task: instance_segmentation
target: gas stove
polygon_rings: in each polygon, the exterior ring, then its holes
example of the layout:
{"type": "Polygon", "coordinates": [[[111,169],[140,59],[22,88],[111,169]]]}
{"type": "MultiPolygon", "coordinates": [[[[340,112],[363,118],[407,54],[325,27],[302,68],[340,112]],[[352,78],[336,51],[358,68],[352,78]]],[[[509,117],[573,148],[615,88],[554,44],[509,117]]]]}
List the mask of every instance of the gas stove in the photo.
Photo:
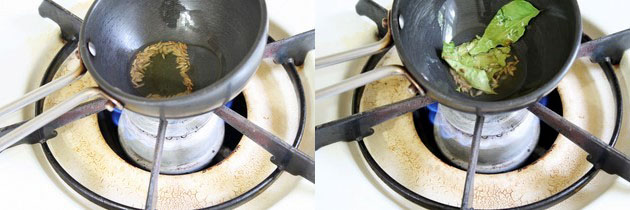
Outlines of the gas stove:
{"type": "MultiPolygon", "coordinates": [[[[474,115],[459,112],[437,104],[432,104],[427,107],[378,124],[363,141],[331,144],[317,150],[318,201],[325,200],[317,207],[332,208],[394,209],[404,208],[417,209],[420,205],[441,208],[436,202],[452,206],[461,206],[467,164],[475,122],[474,115]]],[[[486,116],[481,137],[480,153],[475,180],[474,208],[507,208],[528,205],[532,208],[550,207],[560,209],[600,208],[605,207],[616,209],[629,204],[623,197],[630,195],[630,184],[626,181],[602,172],[590,174],[592,164],[586,161],[586,154],[578,147],[525,110],[503,114],[486,116]],[[588,184],[574,184],[588,180],[588,184]]],[[[608,143],[613,138],[616,119],[615,98],[605,72],[613,72],[619,79],[622,98],[627,98],[627,83],[630,53],[626,53],[620,65],[607,70],[584,59],[576,60],[570,72],[555,90],[544,99],[546,106],[608,143]]],[[[384,34],[374,19],[358,15],[355,9],[356,1],[322,3],[326,5],[336,3],[336,7],[319,7],[317,13],[317,58],[375,42],[384,34]]],[[[424,101],[408,99],[414,96],[413,87],[405,77],[398,76],[379,80],[355,91],[350,91],[333,97],[318,99],[316,103],[317,116],[316,124],[321,125],[350,115],[393,103],[414,106],[424,101]]],[[[584,33],[593,39],[629,28],[628,24],[618,20],[627,19],[626,12],[619,8],[620,1],[592,2],[578,0],[583,18],[584,33]]],[[[382,55],[362,58],[317,70],[320,76],[316,77],[316,89],[322,89],[364,71],[387,65],[403,65],[396,51],[392,49],[382,55]]],[[[623,112],[621,126],[616,147],[625,153],[629,153],[627,112],[623,112]]],[[[386,8],[391,7],[392,1],[375,1],[386,8]]],[[[379,119],[372,121],[366,117],[364,122],[373,123],[379,119]]],[[[623,110],[630,106],[624,100],[623,110]]],[[[380,114],[391,110],[381,109],[380,114]]]]}
{"type": "MultiPolygon", "coordinates": [[[[58,135],[43,145],[20,145],[0,153],[0,166],[3,170],[0,193],[4,207],[23,209],[58,208],[82,209],[107,208],[143,208],[147,193],[153,146],[157,132],[158,120],[124,110],[111,112],[105,111],[69,124],[56,130],[58,135]],[[38,197],[38,202],[32,202],[32,197],[38,197]]],[[[209,207],[272,208],[282,209],[297,206],[314,208],[314,185],[304,179],[282,172],[269,161],[271,156],[259,146],[220,119],[213,113],[190,118],[169,120],[164,148],[158,194],[158,207],[168,209],[184,209],[209,207]]],[[[242,93],[227,105],[234,111],[303,151],[313,157],[312,95],[310,73],[313,68],[313,55],[306,55],[303,65],[293,68],[277,64],[271,59],[265,59],[242,93]]],[[[1,94],[7,103],[44,83],[69,73],[68,69],[54,67],[64,66],[63,55],[71,58],[74,54],[72,43],[61,39],[59,26],[49,19],[41,17],[38,11],[41,1],[27,2],[2,1],[0,25],[15,32],[3,35],[6,40],[14,40],[4,49],[2,63],[10,63],[15,72],[1,81],[4,90],[17,90],[1,94]]],[[[270,41],[283,39],[311,30],[314,26],[313,1],[267,1],[270,28],[269,33],[270,41]]],[[[33,109],[40,112],[86,88],[97,86],[89,74],[79,80],[47,97],[43,103],[32,105],[2,121],[1,127],[34,117],[33,109]]],[[[79,17],[84,17],[92,1],[79,1],[69,0],[56,2],[79,17]]]]}

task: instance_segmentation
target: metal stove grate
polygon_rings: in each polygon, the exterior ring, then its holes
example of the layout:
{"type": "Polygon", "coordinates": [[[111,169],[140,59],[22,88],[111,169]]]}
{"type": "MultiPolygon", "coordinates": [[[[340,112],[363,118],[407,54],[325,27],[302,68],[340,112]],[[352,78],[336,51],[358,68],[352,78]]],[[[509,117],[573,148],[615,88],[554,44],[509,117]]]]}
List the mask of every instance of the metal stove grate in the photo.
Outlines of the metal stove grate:
{"type": "MultiPolygon", "coordinates": [[[[374,172],[387,186],[406,199],[421,206],[431,209],[459,209],[460,207],[452,206],[438,202],[422,196],[405,187],[388,174],[376,161],[372,156],[362,138],[358,138],[357,143],[362,155],[370,167],[374,172]]],[[[578,191],[592,180],[596,176],[600,169],[597,165],[594,165],[587,173],[570,186],[556,194],[542,200],[527,205],[516,207],[518,209],[541,209],[548,208],[566,199],[578,191]]],[[[621,96],[619,86],[613,84],[617,82],[611,63],[599,64],[605,72],[609,80],[615,80],[610,84],[613,89],[613,94],[617,100],[616,109],[621,111],[622,107],[620,98],[621,96]]],[[[617,115],[615,119],[615,127],[609,145],[614,146],[617,142],[621,125],[621,112],[617,111],[617,115]]],[[[359,113],[359,103],[362,96],[363,88],[358,88],[354,95],[353,102],[353,113],[359,113]]],[[[370,70],[374,68],[380,59],[378,54],[369,59],[368,63],[365,65],[364,70],[370,70]]]]}
{"type": "MultiPolygon", "coordinates": [[[[118,203],[101,196],[82,185],[76,180],[61,166],[52,153],[47,143],[44,141],[41,145],[47,159],[55,171],[65,183],[82,196],[94,203],[104,208],[111,209],[133,209],[135,208],[118,203]]],[[[216,205],[205,208],[208,209],[223,209],[236,207],[252,199],[261,193],[275,181],[283,172],[282,168],[277,168],[265,179],[247,192],[232,199],[216,205]]],[[[306,118],[305,95],[303,87],[297,71],[293,63],[285,67],[294,85],[296,93],[298,93],[300,102],[300,123],[296,137],[292,146],[296,148],[300,145],[303,136],[306,118]]],[[[61,63],[65,60],[77,46],[77,42],[73,41],[66,44],[57,54],[47,69],[41,84],[43,85],[52,80],[61,63]]],[[[43,110],[43,99],[36,103],[36,115],[39,115],[43,110]]]]}

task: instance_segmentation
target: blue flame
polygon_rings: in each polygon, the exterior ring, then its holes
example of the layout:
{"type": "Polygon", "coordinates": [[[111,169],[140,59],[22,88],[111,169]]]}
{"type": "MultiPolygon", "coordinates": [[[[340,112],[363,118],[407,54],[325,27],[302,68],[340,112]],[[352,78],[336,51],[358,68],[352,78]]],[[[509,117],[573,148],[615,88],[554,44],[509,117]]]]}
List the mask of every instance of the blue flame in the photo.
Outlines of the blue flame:
{"type": "Polygon", "coordinates": [[[436,115],[438,108],[438,102],[431,104],[427,106],[428,111],[429,109],[429,114],[428,114],[431,124],[434,124],[436,115]]]}
{"type": "Polygon", "coordinates": [[[119,121],[121,114],[122,111],[120,109],[116,108],[111,112],[111,116],[113,121],[116,126],[118,126],[119,122],[119,121]]]}
{"type": "Polygon", "coordinates": [[[541,104],[545,106],[547,106],[548,100],[547,96],[543,97],[539,102],[541,104]]]}

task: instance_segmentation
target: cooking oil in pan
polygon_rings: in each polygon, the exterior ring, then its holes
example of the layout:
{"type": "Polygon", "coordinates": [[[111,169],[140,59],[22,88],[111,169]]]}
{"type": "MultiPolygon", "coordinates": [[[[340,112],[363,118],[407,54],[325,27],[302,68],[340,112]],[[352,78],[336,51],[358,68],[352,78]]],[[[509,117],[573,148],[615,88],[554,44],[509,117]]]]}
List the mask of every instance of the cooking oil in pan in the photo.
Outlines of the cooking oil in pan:
{"type": "Polygon", "coordinates": [[[168,98],[178,96],[188,95],[197,89],[202,88],[212,83],[220,78],[222,73],[222,60],[220,55],[203,47],[194,45],[188,45],[181,42],[168,41],[166,42],[160,42],[148,45],[136,54],[131,66],[130,76],[133,87],[137,90],[139,95],[151,98],[168,98]]]}

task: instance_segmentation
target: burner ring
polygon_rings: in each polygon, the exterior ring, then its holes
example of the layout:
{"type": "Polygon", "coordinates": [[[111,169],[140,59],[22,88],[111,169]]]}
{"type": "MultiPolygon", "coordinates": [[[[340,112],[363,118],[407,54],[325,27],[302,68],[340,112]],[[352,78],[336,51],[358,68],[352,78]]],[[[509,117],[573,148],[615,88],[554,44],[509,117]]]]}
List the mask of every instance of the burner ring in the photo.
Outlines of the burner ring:
{"type": "MultiPolygon", "coordinates": [[[[379,177],[381,181],[398,194],[408,200],[418,205],[432,209],[458,209],[459,207],[452,206],[424,197],[404,186],[387,173],[376,161],[363,141],[358,141],[358,147],[364,159],[371,169],[374,174],[379,177]]],[[[547,208],[556,204],[566,199],[581,189],[595,177],[600,169],[593,167],[585,173],[585,174],[572,184],[557,193],[538,201],[514,208],[534,209],[547,208]]],[[[613,146],[617,143],[617,139],[619,135],[621,123],[622,109],[621,92],[617,78],[610,63],[601,63],[600,65],[611,87],[613,98],[615,102],[617,113],[614,119],[615,124],[609,145],[613,146]]],[[[373,69],[383,58],[388,56],[387,51],[371,57],[363,68],[363,72],[373,69]]],[[[358,113],[360,108],[360,101],[363,95],[364,88],[362,87],[355,92],[353,100],[353,113],[358,113]]],[[[590,40],[585,35],[584,40],[590,40]]]]}
{"type": "MultiPolygon", "coordinates": [[[[47,143],[43,143],[42,148],[47,159],[54,171],[59,175],[62,180],[79,194],[94,203],[102,207],[110,209],[132,209],[133,207],[127,206],[113,201],[99,195],[84,186],[76,180],[61,166],[52,153],[47,143]]],[[[306,119],[306,103],[304,87],[296,69],[291,66],[285,66],[286,72],[292,83],[293,89],[297,98],[299,110],[297,130],[292,146],[297,148],[302,141],[306,119]]],[[[279,178],[283,171],[276,168],[263,180],[252,188],[229,200],[223,201],[215,205],[205,208],[210,209],[215,209],[234,208],[252,199],[261,193],[271,185],[275,181],[279,178]]],[[[52,79],[60,65],[65,59],[77,46],[77,42],[69,42],[59,51],[49,66],[44,76],[42,84],[44,84],[52,79]]],[[[43,110],[44,100],[39,100],[36,106],[36,114],[40,114],[43,110]]],[[[273,41],[270,37],[269,41],[273,41]]]]}

